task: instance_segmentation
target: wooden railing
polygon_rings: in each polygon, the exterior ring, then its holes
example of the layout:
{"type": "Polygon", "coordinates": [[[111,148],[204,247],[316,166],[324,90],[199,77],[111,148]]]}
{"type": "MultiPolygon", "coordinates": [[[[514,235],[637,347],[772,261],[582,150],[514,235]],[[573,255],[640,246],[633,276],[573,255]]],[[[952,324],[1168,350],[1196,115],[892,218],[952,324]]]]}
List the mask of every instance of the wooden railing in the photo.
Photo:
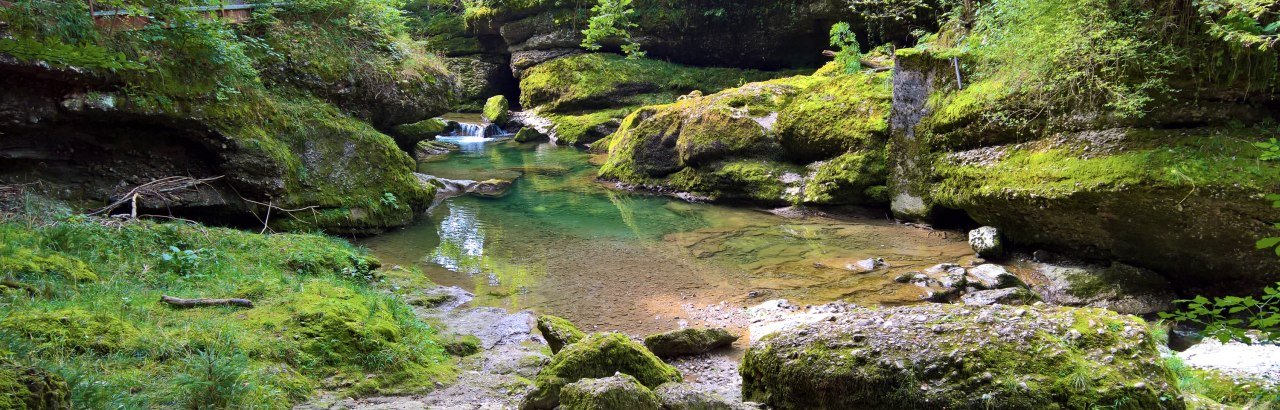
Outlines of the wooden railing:
{"type": "MultiPolygon", "coordinates": [[[[248,20],[253,10],[263,8],[287,5],[290,2],[252,2],[245,0],[221,0],[216,4],[183,7],[182,10],[203,14],[205,17],[221,19],[233,24],[241,23],[248,20]]],[[[124,10],[109,8],[98,9],[94,0],[87,0],[92,18],[100,26],[108,26],[113,28],[136,29],[143,27],[151,21],[148,11],[144,8],[139,14],[132,10],[124,10]]]]}

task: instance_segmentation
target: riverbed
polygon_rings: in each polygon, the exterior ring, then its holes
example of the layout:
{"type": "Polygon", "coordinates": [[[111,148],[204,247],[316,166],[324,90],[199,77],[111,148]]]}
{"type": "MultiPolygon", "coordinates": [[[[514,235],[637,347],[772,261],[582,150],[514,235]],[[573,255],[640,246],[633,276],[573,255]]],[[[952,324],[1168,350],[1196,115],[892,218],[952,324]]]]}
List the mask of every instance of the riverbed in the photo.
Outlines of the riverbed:
{"type": "Polygon", "coordinates": [[[449,179],[516,179],[511,191],[501,198],[455,197],[442,202],[414,225],[365,240],[361,243],[388,264],[418,267],[436,284],[461,287],[477,295],[472,304],[563,316],[589,331],[619,331],[637,335],[707,324],[708,317],[698,314],[708,306],[741,307],[780,297],[802,305],[842,300],[867,305],[916,304],[924,294],[917,286],[894,282],[896,276],[940,263],[962,263],[972,253],[961,234],[902,225],[871,213],[784,212],[684,202],[670,197],[616,190],[596,179],[590,153],[552,144],[517,143],[509,140],[487,141],[464,137],[457,140],[463,151],[419,165],[422,173],[449,179]],[[885,265],[866,273],[858,265],[858,261],[881,258],[885,265]]]}

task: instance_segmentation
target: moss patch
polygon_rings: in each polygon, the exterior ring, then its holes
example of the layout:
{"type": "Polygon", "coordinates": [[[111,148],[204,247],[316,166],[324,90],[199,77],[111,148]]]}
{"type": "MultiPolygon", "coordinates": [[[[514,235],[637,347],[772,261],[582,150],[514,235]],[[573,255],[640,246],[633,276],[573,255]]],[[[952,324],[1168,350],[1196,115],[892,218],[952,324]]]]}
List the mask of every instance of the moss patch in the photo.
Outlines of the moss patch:
{"type": "Polygon", "coordinates": [[[510,119],[510,106],[505,96],[497,95],[487,99],[482,112],[485,119],[492,124],[505,125],[510,119]]]}
{"type": "Polygon", "coordinates": [[[646,387],[655,388],[663,383],[682,380],[679,371],[663,362],[639,344],[618,333],[598,333],[589,336],[576,343],[567,346],[553,357],[551,363],[540,372],[535,380],[537,389],[525,398],[522,408],[531,409],[550,409],[559,404],[560,391],[565,385],[582,379],[603,378],[618,372],[632,376],[646,387]]]}

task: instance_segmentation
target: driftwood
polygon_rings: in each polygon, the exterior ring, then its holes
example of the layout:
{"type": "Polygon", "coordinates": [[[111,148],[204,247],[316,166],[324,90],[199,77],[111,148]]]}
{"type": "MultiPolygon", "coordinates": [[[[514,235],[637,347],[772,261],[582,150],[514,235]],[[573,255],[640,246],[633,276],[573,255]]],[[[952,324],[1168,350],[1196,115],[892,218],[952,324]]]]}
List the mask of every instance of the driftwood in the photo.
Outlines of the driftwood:
{"type": "Polygon", "coordinates": [[[240,299],[236,298],[230,299],[207,299],[203,298],[193,299],[185,299],[173,297],[166,295],[162,295],[161,301],[172,306],[183,308],[215,306],[236,306],[249,308],[253,308],[253,303],[246,299],[240,299]]]}

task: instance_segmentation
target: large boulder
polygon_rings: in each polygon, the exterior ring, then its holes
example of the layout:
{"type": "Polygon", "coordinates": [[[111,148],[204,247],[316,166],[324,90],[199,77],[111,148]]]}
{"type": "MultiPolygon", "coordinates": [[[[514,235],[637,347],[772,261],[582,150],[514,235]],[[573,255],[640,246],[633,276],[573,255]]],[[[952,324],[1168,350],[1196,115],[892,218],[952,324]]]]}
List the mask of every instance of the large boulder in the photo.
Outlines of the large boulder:
{"type": "Polygon", "coordinates": [[[957,305],[930,304],[921,306],[850,310],[825,320],[790,328],[758,340],[747,352],[741,368],[744,400],[758,401],[777,409],[899,408],[988,408],[993,409],[1088,408],[1124,402],[1131,408],[1185,408],[1172,373],[1163,367],[1157,343],[1140,319],[1103,310],[1056,307],[972,307],[957,305]]]}
{"type": "Polygon", "coordinates": [[[500,126],[505,126],[510,120],[510,106],[505,96],[497,95],[489,98],[484,105],[482,115],[487,122],[500,126]]]}
{"type": "Polygon", "coordinates": [[[623,409],[646,410],[661,410],[663,406],[653,391],[641,384],[632,376],[620,373],[605,378],[583,379],[567,385],[563,387],[560,393],[560,409],[567,410],[608,410],[623,409]]]}
{"type": "Polygon", "coordinates": [[[575,343],[587,335],[566,319],[550,315],[542,315],[537,320],[537,328],[541,333],[547,342],[553,354],[558,352],[565,346],[575,343]]]}
{"type": "Polygon", "coordinates": [[[724,398],[717,395],[696,389],[692,385],[683,383],[666,383],[654,390],[665,409],[672,410],[730,410],[734,408],[724,398]]]}
{"type": "Polygon", "coordinates": [[[689,328],[676,331],[652,335],[645,338],[644,343],[647,348],[659,357],[673,357],[702,354],[718,348],[729,346],[739,338],[722,328],[697,329],[689,328]]]}
{"type": "Polygon", "coordinates": [[[998,230],[995,227],[985,226],[970,231],[968,235],[968,242],[978,256],[985,258],[998,258],[1004,256],[1004,248],[1003,241],[998,230]]]}
{"type": "Polygon", "coordinates": [[[639,383],[649,388],[655,388],[666,382],[677,382],[682,380],[680,372],[657,357],[639,344],[618,333],[596,333],[565,347],[551,359],[551,363],[541,370],[535,379],[536,389],[524,398],[521,409],[552,409],[558,405],[562,388],[566,385],[582,379],[601,378],[621,373],[634,377],[639,383]]]}
{"type": "Polygon", "coordinates": [[[1169,282],[1154,272],[1117,262],[1108,267],[1083,264],[1067,265],[1037,264],[1034,272],[1038,277],[1037,284],[1032,288],[1048,303],[1067,306],[1086,306],[1103,308],[1122,313],[1140,315],[1172,310],[1175,297],[1169,282]]]}

